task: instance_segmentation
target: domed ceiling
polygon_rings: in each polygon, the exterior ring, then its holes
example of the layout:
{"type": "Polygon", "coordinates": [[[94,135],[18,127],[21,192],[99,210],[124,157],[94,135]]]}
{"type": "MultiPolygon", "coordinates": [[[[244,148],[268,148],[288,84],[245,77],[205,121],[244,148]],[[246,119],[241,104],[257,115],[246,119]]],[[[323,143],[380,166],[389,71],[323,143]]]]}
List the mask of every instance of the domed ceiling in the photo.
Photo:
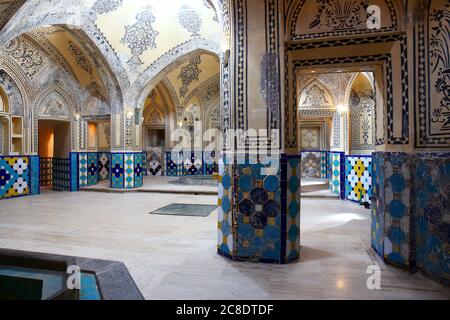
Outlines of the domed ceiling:
{"type": "Polygon", "coordinates": [[[96,25],[108,41],[129,74],[135,74],[143,71],[149,67],[162,56],[181,45],[195,39],[204,39],[218,46],[220,33],[219,24],[214,10],[206,0],[172,0],[168,1],[152,0],[82,0],[83,4],[88,8],[96,25]]]}

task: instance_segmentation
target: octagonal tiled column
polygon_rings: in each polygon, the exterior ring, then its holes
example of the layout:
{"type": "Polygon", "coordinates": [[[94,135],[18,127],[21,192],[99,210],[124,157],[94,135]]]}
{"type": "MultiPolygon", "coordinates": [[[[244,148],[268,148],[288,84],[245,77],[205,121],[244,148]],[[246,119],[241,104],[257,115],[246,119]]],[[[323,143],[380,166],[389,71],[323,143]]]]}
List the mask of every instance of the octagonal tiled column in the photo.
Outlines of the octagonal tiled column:
{"type": "Polygon", "coordinates": [[[300,160],[298,155],[290,156],[283,155],[280,159],[280,164],[278,171],[267,175],[261,170],[268,166],[261,164],[230,164],[223,160],[219,164],[219,198],[218,253],[232,259],[237,260],[272,263],[286,263],[297,260],[300,254],[300,160]]]}

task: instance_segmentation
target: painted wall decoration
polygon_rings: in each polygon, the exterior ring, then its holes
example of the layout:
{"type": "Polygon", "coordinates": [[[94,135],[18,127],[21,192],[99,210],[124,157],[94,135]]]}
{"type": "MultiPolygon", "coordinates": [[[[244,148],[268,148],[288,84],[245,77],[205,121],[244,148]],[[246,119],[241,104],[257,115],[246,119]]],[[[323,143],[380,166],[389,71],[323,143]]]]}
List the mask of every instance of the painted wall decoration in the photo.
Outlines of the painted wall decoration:
{"type": "Polygon", "coordinates": [[[201,24],[202,22],[201,17],[195,10],[190,7],[186,5],[184,5],[180,8],[178,16],[178,21],[182,27],[191,33],[191,37],[196,37],[200,36],[199,31],[200,33],[201,24]]]}
{"type": "Polygon", "coordinates": [[[38,75],[48,64],[41,52],[25,41],[20,38],[17,38],[7,43],[5,51],[20,67],[26,75],[30,81],[33,81],[36,75],[38,75]]]}
{"type": "Polygon", "coordinates": [[[69,52],[71,53],[79,67],[82,69],[92,77],[93,75],[93,68],[89,60],[78,46],[78,45],[71,41],[69,41],[69,52]]]}
{"type": "Polygon", "coordinates": [[[372,189],[372,157],[368,156],[367,157],[361,156],[346,156],[346,184],[345,189],[346,199],[357,202],[366,203],[371,203],[372,189]]]}
{"type": "Polygon", "coordinates": [[[30,184],[29,175],[30,165],[28,157],[6,157],[0,156],[0,199],[10,198],[14,197],[23,196],[30,194],[30,184]]]}
{"type": "Polygon", "coordinates": [[[180,94],[179,92],[180,97],[185,97],[189,91],[189,87],[192,82],[200,80],[199,79],[199,74],[203,71],[198,68],[198,67],[201,63],[201,57],[199,56],[194,56],[189,62],[189,64],[181,68],[181,71],[179,75],[178,74],[178,79],[180,79],[182,83],[182,87],[180,89],[180,94]]]}
{"type": "Polygon", "coordinates": [[[8,142],[6,137],[8,137],[8,133],[9,125],[8,127],[9,121],[4,117],[0,117],[0,154],[3,155],[7,155],[9,150],[8,142]]]}
{"type": "Polygon", "coordinates": [[[320,128],[302,128],[301,131],[301,146],[303,150],[312,150],[310,149],[316,150],[320,148],[321,147],[320,142],[320,128]]]}
{"type": "Polygon", "coordinates": [[[450,146],[450,104],[449,95],[450,81],[449,77],[450,63],[449,57],[450,53],[449,45],[450,15],[450,4],[444,0],[434,0],[430,2],[425,23],[419,23],[417,26],[417,65],[416,80],[418,84],[417,95],[418,104],[416,110],[416,130],[418,133],[416,143],[417,147],[421,148],[430,147],[428,148],[445,147],[450,146]]]}
{"type": "Polygon", "coordinates": [[[329,108],[333,108],[333,102],[332,98],[328,92],[324,88],[320,86],[316,83],[310,86],[310,87],[303,91],[300,100],[300,109],[306,109],[329,108]]]}
{"type": "Polygon", "coordinates": [[[337,0],[333,1],[327,0],[301,0],[295,9],[293,9],[290,24],[290,34],[292,40],[300,40],[316,37],[346,35],[353,35],[357,34],[396,31],[398,24],[398,20],[393,1],[389,0],[375,0],[371,1],[365,0],[361,1],[351,0],[337,0]],[[381,10],[380,14],[383,18],[381,21],[381,27],[377,29],[369,29],[367,10],[370,4],[379,6],[381,10]]]}
{"type": "Polygon", "coordinates": [[[42,102],[38,112],[39,117],[44,118],[69,118],[69,109],[67,105],[62,97],[55,93],[46,97],[42,102]]]}
{"type": "Polygon", "coordinates": [[[108,13],[117,9],[122,6],[123,2],[123,0],[96,0],[92,6],[92,10],[98,14],[103,14],[108,13]]]}
{"type": "Polygon", "coordinates": [[[350,148],[352,154],[369,154],[374,151],[376,139],[375,108],[375,103],[372,91],[362,92],[357,92],[352,89],[350,100],[351,145],[350,148]]]}
{"type": "Polygon", "coordinates": [[[130,62],[134,64],[143,64],[140,58],[144,51],[148,49],[156,48],[156,39],[160,32],[154,29],[153,24],[155,21],[155,17],[153,13],[153,7],[148,6],[141,11],[141,12],[137,14],[136,19],[137,21],[132,25],[125,27],[125,34],[121,41],[125,44],[127,44],[131,51],[133,56],[130,62]]]}
{"type": "MultiPolygon", "coordinates": [[[[12,78],[5,71],[0,69],[0,86],[5,93],[7,97],[8,105],[8,113],[15,116],[24,116],[24,104],[23,100],[22,95],[19,88],[12,78]]],[[[3,104],[6,105],[6,103],[3,104]]]]}

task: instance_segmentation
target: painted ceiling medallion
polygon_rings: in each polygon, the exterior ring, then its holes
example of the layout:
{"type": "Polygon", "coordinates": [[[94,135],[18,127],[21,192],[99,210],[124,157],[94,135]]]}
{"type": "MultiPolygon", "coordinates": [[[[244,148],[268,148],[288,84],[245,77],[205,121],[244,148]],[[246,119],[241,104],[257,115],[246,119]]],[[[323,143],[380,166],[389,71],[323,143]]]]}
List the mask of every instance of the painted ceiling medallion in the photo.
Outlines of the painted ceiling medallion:
{"type": "Polygon", "coordinates": [[[72,55],[75,59],[76,62],[78,66],[92,77],[93,75],[93,70],[92,66],[89,61],[83,53],[81,49],[74,43],[71,41],[69,41],[69,50],[72,55]]]}
{"type": "Polygon", "coordinates": [[[133,64],[138,65],[143,64],[140,58],[144,51],[150,48],[153,49],[157,47],[156,42],[156,38],[160,33],[154,29],[152,24],[155,22],[155,18],[150,7],[146,7],[143,11],[136,16],[137,22],[130,26],[125,27],[126,32],[121,42],[128,45],[133,55],[129,62],[133,64]]]}
{"type": "Polygon", "coordinates": [[[123,0],[96,0],[92,7],[92,10],[98,14],[103,14],[111,12],[116,10],[120,7],[122,6],[123,0]]]}
{"type": "Polygon", "coordinates": [[[180,89],[180,97],[185,97],[189,91],[189,85],[194,81],[199,81],[199,75],[202,71],[197,67],[201,64],[201,60],[200,56],[197,56],[192,58],[187,66],[181,68],[181,71],[177,78],[181,80],[182,84],[182,86],[180,89]]]}
{"type": "Polygon", "coordinates": [[[178,20],[179,24],[189,32],[191,33],[191,37],[198,37],[201,35],[199,34],[202,22],[200,15],[193,9],[185,5],[180,8],[180,10],[178,16],[178,20]]]}

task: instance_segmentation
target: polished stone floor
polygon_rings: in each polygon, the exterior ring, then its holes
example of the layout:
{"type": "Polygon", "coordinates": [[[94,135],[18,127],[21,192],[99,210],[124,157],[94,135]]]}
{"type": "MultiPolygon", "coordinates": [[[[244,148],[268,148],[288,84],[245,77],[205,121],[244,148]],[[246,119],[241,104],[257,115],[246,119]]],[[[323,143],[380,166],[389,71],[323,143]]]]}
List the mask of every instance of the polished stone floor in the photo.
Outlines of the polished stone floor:
{"type": "Polygon", "coordinates": [[[133,193],[125,194],[99,193],[58,193],[46,192],[40,196],[0,201],[0,247],[6,248],[120,261],[125,263],[146,299],[450,299],[450,291],[420,274],[413,274],[395,268],[382,265],[382,290],[367,290],[367,267],[378,261],[368,254],[370,230],[370,212],[352,203],[325,199],[305,199],[302,203],[302,257],[300,262],[284,266],[231,262],[215,254],[217,217],[215,213],[206,218],[151,215],[147,213],[172,203],[216,204],[216,196],[205,196],[133,193]]]}

